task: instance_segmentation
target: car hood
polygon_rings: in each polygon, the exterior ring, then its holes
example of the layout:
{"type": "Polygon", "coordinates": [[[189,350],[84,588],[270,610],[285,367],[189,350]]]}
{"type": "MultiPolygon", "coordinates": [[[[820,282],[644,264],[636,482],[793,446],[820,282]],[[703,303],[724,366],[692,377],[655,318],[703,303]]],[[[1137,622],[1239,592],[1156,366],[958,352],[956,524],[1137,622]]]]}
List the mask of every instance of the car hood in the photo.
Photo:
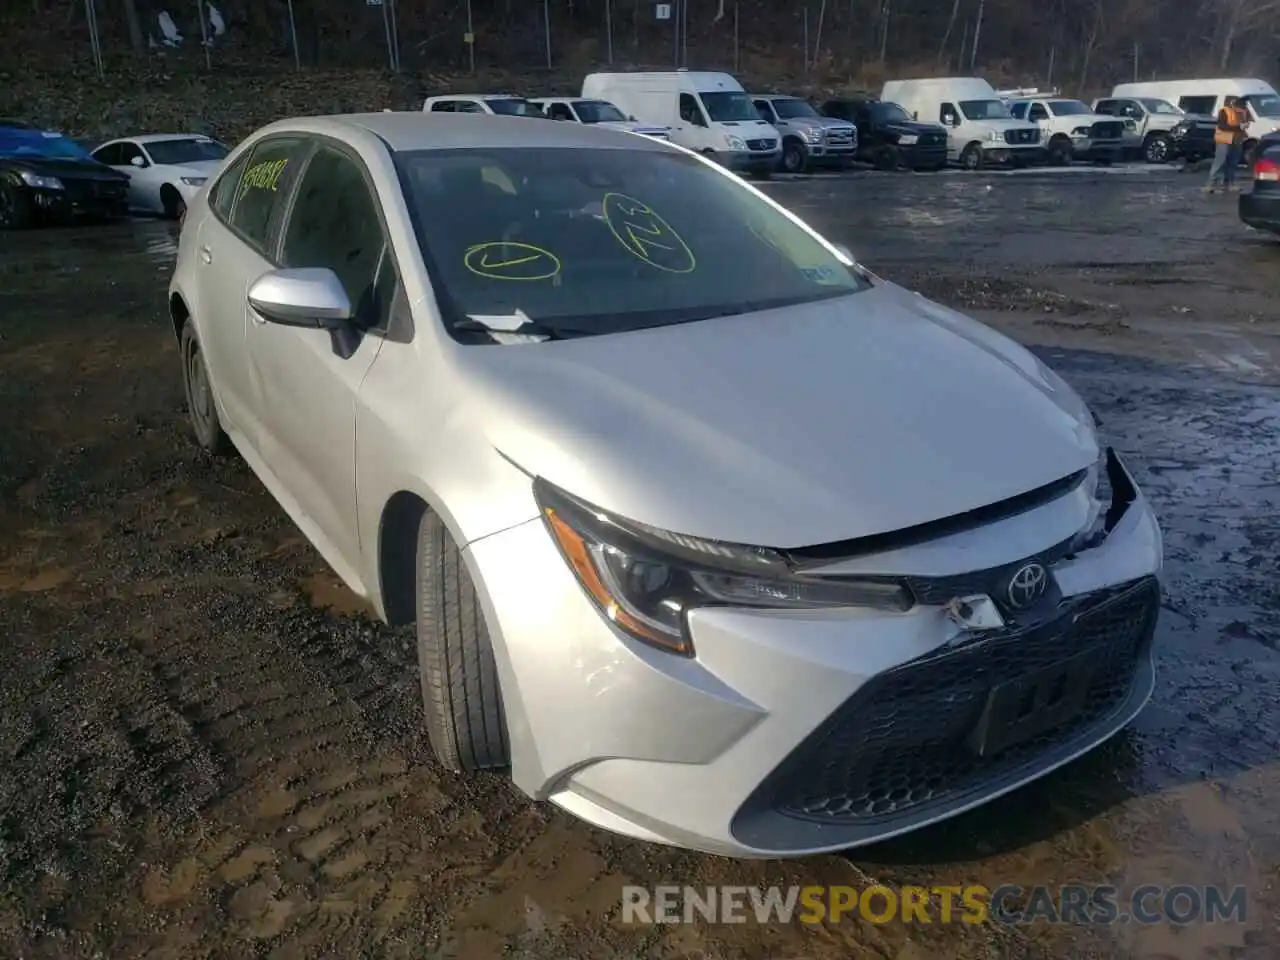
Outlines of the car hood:
{"type": "Polygon", "coordinates": [[[95,160],[59,159],[25,155],[0,157],[0,162],[13,168],[25,170],[38,176],[52,176],[60,178],[117,180],[128,179],[125,175],[95,160]]]}
{"type": "Polygon", "coordinates": [[[845,129],[856,126],[852,122],[838,118],[824,116],[799,118],[798,123],[806,123],[825,128],[836,128],[845,129]]]}
{"type": "Polygon", "coordinates": [[[1032,129],[1039,130],[1038,124],[1013,118],[1005,119],[984,119],[968,121],[968,123],[978,126],[985,126],[997,130],[1003,130],[1032,129]]]}
{"type": "Polygon", "coordinates": [[[618,515],[678,533],[786,549],[873,535],[955,515],[1035,489],[1095,463],[1098,452],[1091,416],[1072,390],[1022,348],[981,324],[890,284],[882,282],[862,293],[797,307],[633,332],[537,344],[462,347],[459,369],[471,389],[479,426],[496,449],[525,470],[618,515]]]}
{"type": "Polygon", "coordinates": [[[175,175],[193,177],[210,177],[220,168],[221,161],[215,160],[206,161],[194,161],[172,166],[172,171],[175,175]]]}
{"type": "Polygon", "coordinates": [[[886,131],[898,134],[915,135],[940,134],[945,135],[947,129],[940,125],[915,121],[896,121],[883,124],[881,128],[886,131]]]}
{"type": "Polygon", "coordinates": [[[1083,124],[1092,125],[1099,122],[1118,123],[1123,124],[1125,118],[1093,113],[1065,116],[1059,119],[1066,121],[1074,121],[1076,126],[1083,124]]]}

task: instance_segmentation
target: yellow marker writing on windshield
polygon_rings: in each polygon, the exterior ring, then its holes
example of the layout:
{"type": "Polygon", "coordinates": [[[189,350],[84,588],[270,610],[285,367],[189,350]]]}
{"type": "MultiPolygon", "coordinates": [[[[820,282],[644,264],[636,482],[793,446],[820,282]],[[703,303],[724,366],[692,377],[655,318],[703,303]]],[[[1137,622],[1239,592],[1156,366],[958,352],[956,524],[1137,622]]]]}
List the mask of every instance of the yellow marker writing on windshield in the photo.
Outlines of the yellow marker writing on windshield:
{"type": "Polygon", "coordinates": [[[696,268],[696,258],[688,246],[675,230],[649,206],[634,198],[612,191],[603,198],[603,218],[615,238],[632,255],[654,267],[671,273],[690,273],[696,268]]]}
{"type": "Polygon", "coordinates": [[[560,259],[546,249],[526,243],[510,241],[492,241],[471,246],[464,252],[464,264],[468,270],[480,276],[495,280],[532,281],[551,279],[560,273],[562,265],[560,259]]]}
{"type": "Polygon", "coordinates": [[[253,188],[267,189],[273,191],[278,190],[278,183],[281,176],[288,163],[286,159],[255,164],[246,171],[242,184],[242,190],[253,188]]]}

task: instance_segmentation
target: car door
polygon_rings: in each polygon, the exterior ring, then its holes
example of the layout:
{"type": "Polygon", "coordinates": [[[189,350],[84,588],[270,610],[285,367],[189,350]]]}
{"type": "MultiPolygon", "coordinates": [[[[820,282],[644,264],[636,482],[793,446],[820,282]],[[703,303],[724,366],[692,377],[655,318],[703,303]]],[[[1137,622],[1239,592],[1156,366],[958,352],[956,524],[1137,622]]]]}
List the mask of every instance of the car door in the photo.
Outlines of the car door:
{"type": "Polygon", "coordinates": [[[279,261],[283,268],[323,267],[333,270],[347,292],[361,336],[353,353],[337,349],[329,331],[268,323],[250,309],[247,346],[250,400],[257,415],[256,448],[302,512],[348,565],[358,566],[359,546],[355,496],[355,423],[360,386],[381,347],[398,278],[376,196],[362,161],[340,144],[320,140],[300,177],[281,234],[279,261]]]}
{"type": "Polygon", "coordinates": [[[573,122],[577,119],[567,104],[560,102],[554,102],[549,105],[547,112],[550,119],[557,121],[568,121],[573,122]]]}
{"type": "Polygon", "coordinates": [[[714,149],[708,122],[699,99],[691,93],[680,93],[678,100],[679,122],[677,128],[680,138],[677,142],[689,149],[701,152],[708,149],[714,149]]]}
{"type": "Polygon", "coordinates": [[[451,101],[436,101],[432,103],[429,112],[456,112],[455,102],[451,101]]]}
{"type": "Polygon", "coordinates": [[[129,197],[130,206],[136,210],[152,213],[162,210],[159,198],[159,183],[158,179],[160,172],[137,143],[130,141],[121,141],[118,145],[119,149],[120,169],[130,176],[129,197]]]}
{"type": "Polygon", "coordinates": [[[220,175],[210,195],[210,215],[201,218],[196,239],[197,271],[197,325],[210,376],[226,426],[252,445],[257,432],[255,425],[258,412],[252,405],[246,344],[248,317],[247,292],[250,284],[275,266],[274,251],[285,200],[310,144],[296,134],[264,138],[220,175]]]}

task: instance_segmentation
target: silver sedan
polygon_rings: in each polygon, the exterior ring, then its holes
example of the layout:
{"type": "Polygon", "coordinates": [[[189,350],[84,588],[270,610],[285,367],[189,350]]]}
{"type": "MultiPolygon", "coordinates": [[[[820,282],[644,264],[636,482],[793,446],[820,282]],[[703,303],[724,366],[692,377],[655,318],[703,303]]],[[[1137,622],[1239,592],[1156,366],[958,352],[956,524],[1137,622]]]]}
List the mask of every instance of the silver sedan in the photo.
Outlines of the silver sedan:
{"type": "Polygon", "coordinates": [[[1063,765],[1125,727],[1149,698],[1163,541],[1151,508],[1073,390],[1027,351],[982,325],[873,275],[759,190],[704,159],[673,145],[596,127],[477,115],[383,113],[280,121],[243,141],[189,206],[169,298],[195,437],[211,453],[235,448],[343,580],[392,624],[415,622],[427,731],[440,762],[452,769],[508,768],[517,787],[599,826],[633,837],[740,857],[778,857],[859,845],[953,816],[1063,765]]]}

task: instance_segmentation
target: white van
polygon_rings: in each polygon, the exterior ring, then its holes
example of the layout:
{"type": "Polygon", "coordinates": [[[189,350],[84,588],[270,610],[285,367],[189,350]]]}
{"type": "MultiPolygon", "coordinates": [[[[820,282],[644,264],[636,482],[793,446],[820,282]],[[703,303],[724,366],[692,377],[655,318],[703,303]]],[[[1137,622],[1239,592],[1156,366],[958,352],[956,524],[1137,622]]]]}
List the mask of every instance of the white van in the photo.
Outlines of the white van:
{"type": "Polygon", "coordinates": [[[917,121],[941,123],[948,130],[948,158],[968,169],[978,169],[989,164],[1005,164],[1023,166],[1044,161],[1044,154],[1039,127],[1035,124],[1014,119],[1001,96],[985,81],[979,78],[931,78],[886,82],[880,96],[880,100],[898,103],[917,121]]]}
{"type": "Polygon", "coordinates": [[[776,128],[760,119],[754,103],[735,78],[725,73],[682,71],[672,72],[596,73],[586,76],[582,90],[582,98],[609,101],[639,122],[670,128],[671,140],[678,145],[703,153],[732,169],[766,176],[777,167],[781,156],[781,137],[776,128]]]}
{"type": "Polygon", "coordinates": [[[1129,98],[1150,97],[1162,99],[1174,104],[1189,114],[1213,117],[1222,109],[1226,96],[1241,97],[1252,121],[1249,127],[1245,150],[1246,160],[1251,156],[1258,139],[1268,134],[1280,132],[1280,96],[1270,84],[1257,78],[1212,78],[1186,80],[1127,83],[1116,86],[1111,94],[1113,98],[1129,98]]]}

